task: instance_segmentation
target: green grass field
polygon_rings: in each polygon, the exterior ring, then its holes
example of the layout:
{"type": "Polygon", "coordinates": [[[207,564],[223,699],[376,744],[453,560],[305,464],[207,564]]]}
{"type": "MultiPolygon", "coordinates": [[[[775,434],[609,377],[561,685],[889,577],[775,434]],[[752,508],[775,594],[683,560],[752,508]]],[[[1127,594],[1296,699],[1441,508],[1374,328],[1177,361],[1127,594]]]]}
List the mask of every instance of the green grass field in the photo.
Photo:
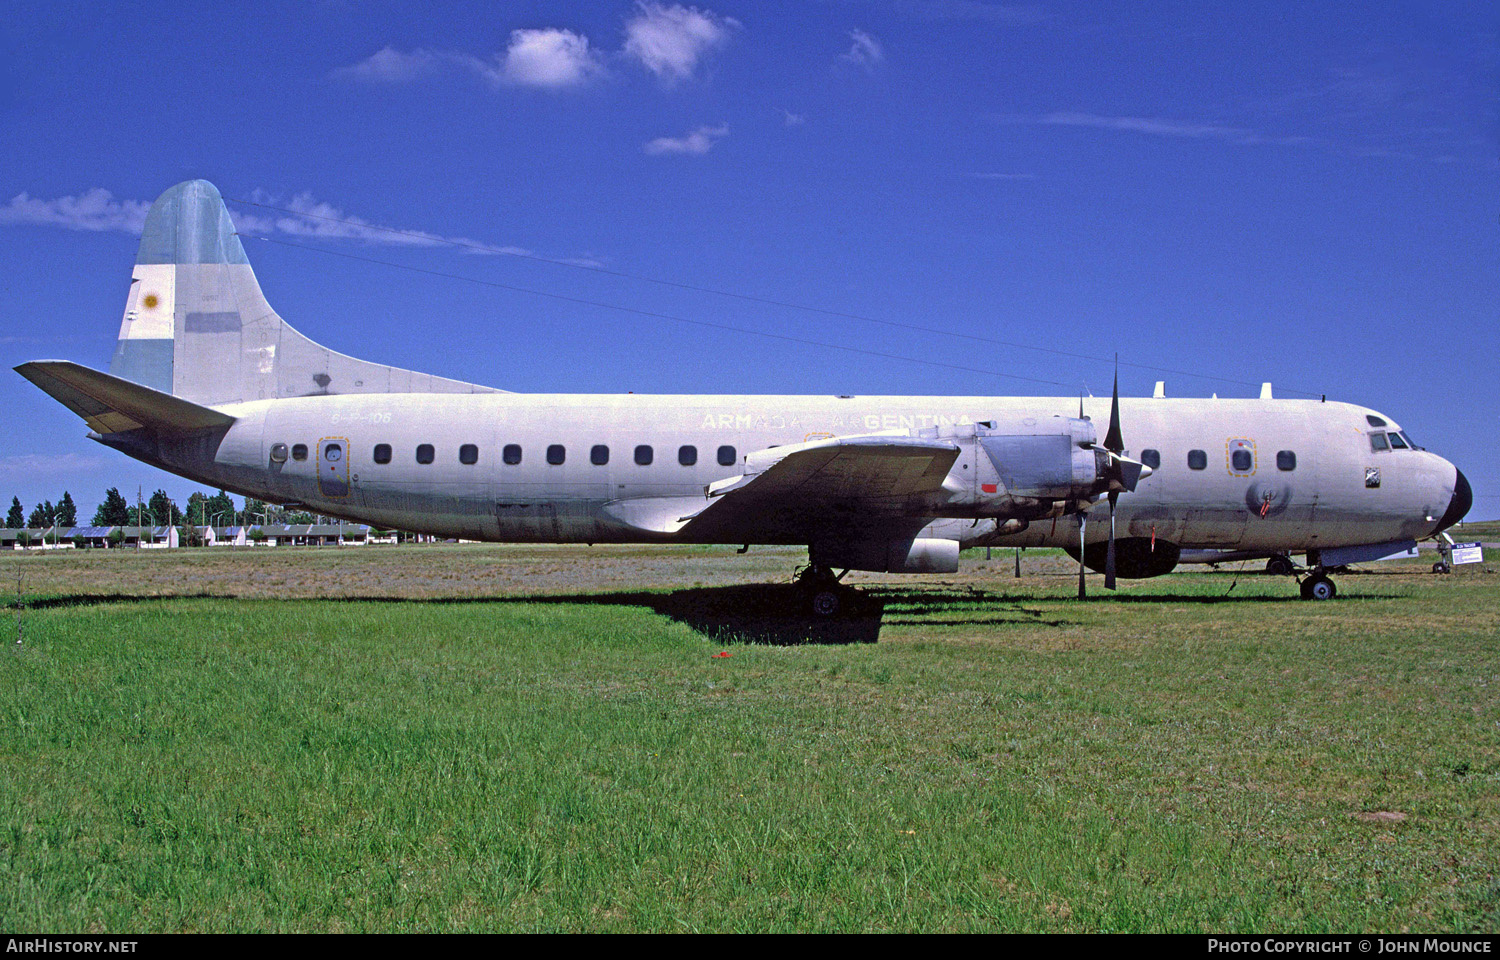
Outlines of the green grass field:
{"type": "Polygon", "coordinates": [[[962,574],[939,578],[857,577],[866,601],[835,628],[801,620],[785,582],[800,554],[781,550],[440,546],[309,550],[92,551],[0,556],[7,636],[0,654],[0,929],[32,931],[1401,931],[1494,931],[1500,924],[1500,579],[1491,563],[1432,576],[1427,561],[1375,566],[1340,577],[1337,601],[1299,602],[1292,582],[1233,569],[1128,583],[1118,596],[1078,603],[1066,559],[1028,551],[1017,581],[1010,552],[966,557],[962,574]]]}

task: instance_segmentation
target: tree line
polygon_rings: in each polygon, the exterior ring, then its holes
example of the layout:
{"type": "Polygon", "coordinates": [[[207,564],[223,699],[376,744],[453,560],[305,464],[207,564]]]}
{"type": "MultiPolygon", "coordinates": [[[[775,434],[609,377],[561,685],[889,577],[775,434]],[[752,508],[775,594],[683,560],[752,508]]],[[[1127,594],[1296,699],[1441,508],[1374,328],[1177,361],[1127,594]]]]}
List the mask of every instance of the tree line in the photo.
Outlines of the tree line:
{"type": "Polygon", "coordinates": [[[27,517],[18,497],[14,497],[7,515],[6,526],[11,528],[32,527],[40,528],[56,526],[76,526],[77,508],[68,491],[65,490],[59,503],[54,505],[50,500],[36,506],[27,517]]]}
{"type": "MultiPolygon", "coordinates": [[[[110,487],[95,511],[90,525],[98,527],[122,526],[227,526],[266,523],[307,524],[317,522],[312,513],[287,511],[254,498],[246,498],[243,508],[237,508],[229,494],[222,489],[212,495],[199,491],[192,493],[181,507],[163,490],[157,489],[149,499],[131,503],[114,487],[110,487]]],[[[49,500],[36,505],[28,514],[18,497],[14,495],[4,524],[8,528],[78,527],[78,508],[66,489],[56,504],[49,500]]]]}

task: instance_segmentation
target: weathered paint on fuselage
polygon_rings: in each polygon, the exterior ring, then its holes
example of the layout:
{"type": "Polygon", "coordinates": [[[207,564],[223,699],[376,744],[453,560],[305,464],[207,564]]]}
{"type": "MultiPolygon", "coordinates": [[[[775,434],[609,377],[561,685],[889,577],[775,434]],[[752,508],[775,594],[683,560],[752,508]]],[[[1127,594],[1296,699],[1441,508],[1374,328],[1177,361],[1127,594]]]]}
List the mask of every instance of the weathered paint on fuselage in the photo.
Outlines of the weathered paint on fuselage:
{"type": "MultiPolygon", "coordinates": [[[[740,474],[745,453],[816,438],[963,425],[998,418],[1076,417],[1078,400],[1045,397],[703,396],[495,394],[362,394],[258,401],[219,408],[238,418],[206,462],[199,452],[160,450],[161,463],[178,472],[272,502],[300,501],[316,512],[443,536],[510,542],[656,542],[675,539],[621,522],[621,501],[702,497],[707,484],[740,474]],[[272,460],[275,444],[307,447],[307,459],[272,460]],[[339,443],[343,468],[320,459],[329,442],[339,443]],[[502,450],[511,443],[521,447],[521,463],[503,463],[502,450]],[[460,463],[460,448],[469,443],[478,449],[475,464],[460,463]],[[546,451],[555,444],[565,449],[564,463],[549,464],[546,451]],[[375,463],[376,444],[390,444],[391,462],[375,463]],[[696,463],[680,464],[679,448],[696,447],[696,463]],[[432,444],[433,463],[417,462],[417,447],[432,444]],[[637,446],[652,447],[651,465],[636,463],[637,446]],[[734,464],[719,463],[720,447],[734,448],[734,464]],[[594,464],[591,451],[607,446],[608,463],[594,464]],[[329,483],[319,484],[319,466],[328,470],[329,483]]],[[[1156,537],[1186,547],[1215,547],[1283,552],[1431,536],[1454,494],[1455,469],[1440,457],[1417,449],[1372,451],[1366,407],[1304,400],[1121,399],[1121,415],[1130,457],[1158,450],[1161,464],[1118,504],[1119,536],[1156,537]],[[1252,450],[1251,468],[1238,471],[1230,461],[1231,445],[1252,450]],[[1188,469],[1189,450],[1205,451],[1206,469],[1188,469]],[[1295,470],[1277,469],[1279,451],[1295,452],[1295,470]],[[1379,470],[1379,486],[1367,485],[1367,469],[1379,470]]],[[[998,537],[994,519],[936,519],[928,534],[977,545],[1059,546],[1078,542],[1075,518],[1035,521],[1022,533],[998,537]]],[[[1110,416],[1108,399],[1086,399],[1084,413],[1102,428],[1110,416]]],[[[1089,541],[1107,537],[1107,523],[1089,524],[1089,541]]]]}

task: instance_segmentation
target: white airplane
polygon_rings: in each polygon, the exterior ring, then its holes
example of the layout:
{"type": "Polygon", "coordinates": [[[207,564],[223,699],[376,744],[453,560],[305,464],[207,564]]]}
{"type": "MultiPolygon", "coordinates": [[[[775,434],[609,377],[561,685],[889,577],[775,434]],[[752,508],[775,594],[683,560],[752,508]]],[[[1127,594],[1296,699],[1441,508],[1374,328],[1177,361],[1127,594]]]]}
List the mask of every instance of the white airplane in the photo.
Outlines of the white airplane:
{"type": "Polygon", "coordinates": [[[810,562],[801,579],[815,614],[835,614],[845,598],[834,570],[954,573],[961,549],[982,546],[1063,547],[1086,565],[1114,579],[1164,575],[1187,556],[1270,558],[1300,580],[1303,597],[1328,600],[1337,592],[1328,570],[1406,550],[1460,521],[1472,504],[1471,486],[1455,465],[1418,447],[1390,417],[1360,406],[1311,400],[1151,399],[1074,400],[1048,397],[967,397],[518,394],[355,359],[324,348],[293,330],[267,304],[217,189],[203,180],[167,189],[147,215],[120,335],[108,375],[64,360],[34,361],[16,370],[86,420],[94,440],[173,473],[249,496],[369,523],[451,537],[503,542],[806,544],[810,562]],[[1101,442],[1095,422],[1108,416],[1101,442]]]}

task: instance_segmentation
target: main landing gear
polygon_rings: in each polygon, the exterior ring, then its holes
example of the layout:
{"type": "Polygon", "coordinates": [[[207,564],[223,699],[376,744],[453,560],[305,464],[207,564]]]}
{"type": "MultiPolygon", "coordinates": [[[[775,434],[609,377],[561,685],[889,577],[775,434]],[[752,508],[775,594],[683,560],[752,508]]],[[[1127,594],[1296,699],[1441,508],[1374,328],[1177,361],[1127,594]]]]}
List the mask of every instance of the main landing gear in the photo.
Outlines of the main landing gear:
{"type": "Polygon", "coordinates": [[[1310,600],[1331,600],[1337,596],[1337,588],[1334,582],[1320,568],[1316,568],[1312,573],[1300,582],[1300,594],[1303,599],[1310,600]]]}
{"type": "Polygon", "coordinates": [[[1301,574],[1305,574],[1299,579],[1300,595],[1304,600],[1330,600],[1336,597],[1338,592],[1336,585],[1328,576],[1329,570],[1320,564],[1309,568],[1301,568],[1287,555],[1275,555],[1268,559],[1265,570],[1267,574],[1297,577],[1301,574]]]}
{"type": "Polygon", "coordinates": [[[1296,572],[1296,564],[1286,555],[1275,555],[1268,560],[1265,569],[1267,574],[1281,576],[1294,576],[1296,572]]]}
{"type": "Polygon", "coordinates": [[[835,575],[831,568],[815,565],[808,565],[797,578],[797,586],[802,591],[807,609],[815,618],[826,619],[836,616],[847,607],[853,591],[839,582],[848,571],[835,575]]]}

